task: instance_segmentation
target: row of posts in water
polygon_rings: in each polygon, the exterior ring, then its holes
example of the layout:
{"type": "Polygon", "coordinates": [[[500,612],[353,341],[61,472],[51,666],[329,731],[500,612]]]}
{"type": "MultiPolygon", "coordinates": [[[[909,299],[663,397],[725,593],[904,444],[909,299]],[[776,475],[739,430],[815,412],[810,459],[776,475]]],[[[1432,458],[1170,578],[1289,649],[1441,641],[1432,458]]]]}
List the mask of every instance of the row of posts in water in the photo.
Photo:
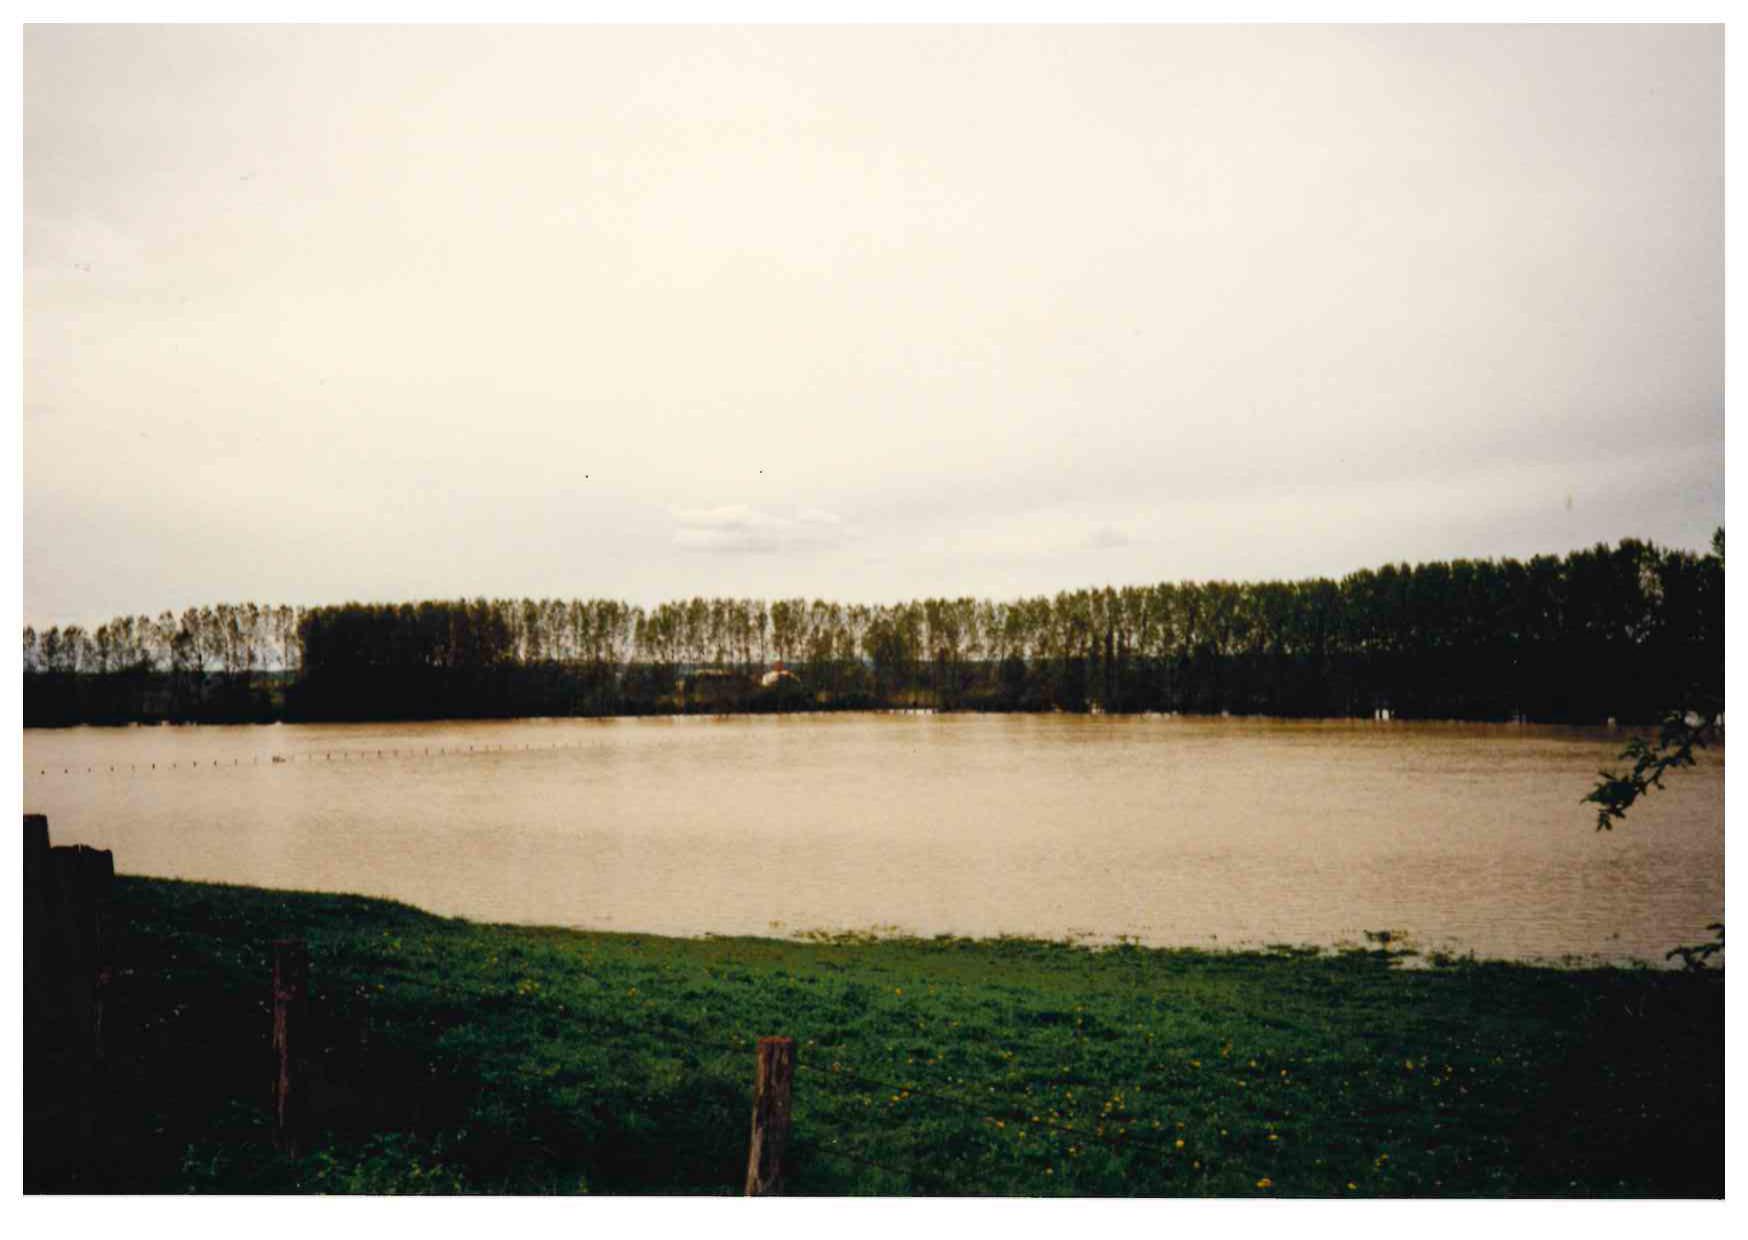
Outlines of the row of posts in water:
{"type": "MultiPolygon", "coordinates": [[[[519,745],[471,745],[463,747],[421,747],[313,751],[297,754],[270,754],[264,764],[260,755],[252,755],[249,763],[243,764],[240,758],[197,760],[170,762],[89,764],[84,766],[59,764],[60,775],[134,773],[189,769],[244,769],[255,766],[342,761],[358,761],[384,758],[446,756],[524,752],[551,752],[586,748],[582,744],[519,745]]],[[[897,715],[934,715],[936,711],[925,709],[897,709],[877,713],[897,715]]],[[[45,777],[56,774],[56,766],[39,767],[38,774],[45,777]]],[[[730,716],[705,716],[709,718],[726,718],[730,716]]]]}
{"type": "Polygon", "coordinates": [[[252,767],[368,760],[383,758],[449,756],[522,752],[541,752],[581,749],[583,745],[485,745],[458,747],[393,748],[370,750],[315,751],[299,754],[270,754],[264,763],[261,755],[253,755],[246,764],[239,758],[140,763],[116,763],[76,765],[38,767],[39,776],[152,772],[195,769],[218,770],[245,769],[252,767]]]}

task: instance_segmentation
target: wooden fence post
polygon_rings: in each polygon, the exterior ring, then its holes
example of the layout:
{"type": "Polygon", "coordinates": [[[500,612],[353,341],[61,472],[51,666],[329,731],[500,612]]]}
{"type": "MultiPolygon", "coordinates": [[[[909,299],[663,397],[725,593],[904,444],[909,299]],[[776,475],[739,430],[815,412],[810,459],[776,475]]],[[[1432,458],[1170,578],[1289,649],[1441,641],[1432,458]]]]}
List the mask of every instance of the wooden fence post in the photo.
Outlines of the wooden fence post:
{"type": "Polygon", "coordinates": [[[294,1156],[298,1151],[305,1102],[303,1086],[298,1073],[298,1054],[305,1021],[308,963],[307,946],[302,940],[274,941],[273,995],[274,999],[273,1047],[276,1066],[273,1100],[274,1106],[274,1143],[276,1148],[294,1156]]]}
{"type": "Polygon", "coordinates": [[[70,1186],[94,1182],[83,1178],[96,1170],[92,1155],[102,1093],[103,1006],[111,971],[113,853],[83,846],[51,847],[46,817],[24,814],[23,1001],[26,1184],[70,1186]]]}
{"type": "Polygon", "coordinates": [[[46,816],[26,813],[23,817],[24,843],[23,870],[25,983],[27,989],[32,989],[41,980],[48,901],[46,889],[50,864],[50,846],[46,816]]]}
{"type": "Polygon", "coordinates": [[[746,1196],[774,1195],[782,1192],[782,1162],[790,1125],[792,1080],[795,1062],[795,1042],[787,1037],[764,1037],[758,1041],[755,1076],[755,1090],[745,1189],[746,1196]]]}

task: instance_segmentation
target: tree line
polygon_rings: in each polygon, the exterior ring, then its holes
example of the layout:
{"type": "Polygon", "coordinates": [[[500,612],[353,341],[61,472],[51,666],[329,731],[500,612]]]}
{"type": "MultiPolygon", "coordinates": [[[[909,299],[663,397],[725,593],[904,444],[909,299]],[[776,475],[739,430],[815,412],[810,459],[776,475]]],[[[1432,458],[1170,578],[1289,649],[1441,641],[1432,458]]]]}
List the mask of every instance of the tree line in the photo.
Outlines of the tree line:
{"type": "Polygon", "coordinates": [[[613,600],[470,600],[296,608],[243,603],[112,620],[90,632],[78,626],[24,631],[25,726],[86,722],[388,719],[926,707],[943,710],[1217,713],[1339,717],[1370,716],[1568,722],[1653,721],[1681,694],[1723,696],[1723,533],[1706,555],[1630,539],[1561,556],[1388,565],[1334,579],[1244,583],[1212,581],[1070,591],[1003,602],[964,598],[867,605],[800,599],[697,598],[645,608],[613,600]]]}

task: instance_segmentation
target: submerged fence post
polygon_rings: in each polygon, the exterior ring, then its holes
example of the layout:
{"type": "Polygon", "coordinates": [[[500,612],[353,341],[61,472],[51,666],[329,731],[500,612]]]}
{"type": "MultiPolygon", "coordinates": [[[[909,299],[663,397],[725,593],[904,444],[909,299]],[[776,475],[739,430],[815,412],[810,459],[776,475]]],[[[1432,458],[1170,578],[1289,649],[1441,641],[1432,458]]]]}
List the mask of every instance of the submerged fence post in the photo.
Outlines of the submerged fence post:
{"type": "Polygon", "coordinates": [[[298,1048],[304,1025],[308,971],[307,946],[302,940],[274,941],[273,997],[274,1002],[273,1050],[276,1063],[274,1089],[274,1145],[278,1149],[294,1156],[298,1151],[304,1105],[302,1082],[298,1078],[298,1048]]]}
{"type": "Polygon", "coordinates": [[[757,1044],[754,1100],[745,1191],[746,1196],[775,1195],[782,1192],[782,1162],[790,1124],[791,1088],[795,1062],[795,1042],[785,1037],[764,1037],[757,1044]]]}

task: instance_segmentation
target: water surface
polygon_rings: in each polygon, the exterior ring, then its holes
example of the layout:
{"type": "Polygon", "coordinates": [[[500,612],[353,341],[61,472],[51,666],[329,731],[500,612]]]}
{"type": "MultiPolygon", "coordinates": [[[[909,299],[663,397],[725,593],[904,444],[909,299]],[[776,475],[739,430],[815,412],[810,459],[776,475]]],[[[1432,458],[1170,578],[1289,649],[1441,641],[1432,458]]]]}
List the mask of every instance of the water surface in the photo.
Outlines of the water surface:
{"type": "Polygon", "coordinates": [[[1082,717],[857,715],[409,724],[33,730],[24,735],[25,809],[48,814],[54,841],[114,848],[120,872],[384,896],[472,919],[681,934],[764,934],[836,929],[1137,940],[1156,945],[1346,944],[1379,930],[1407,933],[1416,947],[1509,958],[1661,961],[1671,945],[1701,941],[1723,905],[1723,759],[1718,750],[1676,775],[1613,832],[1598,834],[1581,798],[1626,740],[1622,732],[1512,726],[1082,717]]]}

